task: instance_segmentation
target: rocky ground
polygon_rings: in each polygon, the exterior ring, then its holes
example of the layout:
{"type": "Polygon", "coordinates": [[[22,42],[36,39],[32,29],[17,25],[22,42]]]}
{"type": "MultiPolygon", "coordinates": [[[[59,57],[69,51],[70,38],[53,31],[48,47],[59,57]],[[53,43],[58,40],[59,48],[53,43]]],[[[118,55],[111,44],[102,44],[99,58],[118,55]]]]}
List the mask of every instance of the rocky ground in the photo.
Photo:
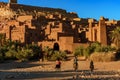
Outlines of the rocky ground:
{"type": "Polygon", "coordinates": [[[55,70],[55,63],[54,61],[44,62],[37,61],[25,62],[11,61],[3,63],[0,63],[0,80],[44,80],[42,79],[47,80],[120,80],[120,61],[110,62],[94,62],[95,69],[94,72],[91,72],[89,69],[89,63],[91,62],[87,61],[77,61],[79,62],[79,66],[78,71],[74,71],[73,68],[73,61],[71,60],[69,61],[62,61],[62,66],[60,71],[55,70]]]}

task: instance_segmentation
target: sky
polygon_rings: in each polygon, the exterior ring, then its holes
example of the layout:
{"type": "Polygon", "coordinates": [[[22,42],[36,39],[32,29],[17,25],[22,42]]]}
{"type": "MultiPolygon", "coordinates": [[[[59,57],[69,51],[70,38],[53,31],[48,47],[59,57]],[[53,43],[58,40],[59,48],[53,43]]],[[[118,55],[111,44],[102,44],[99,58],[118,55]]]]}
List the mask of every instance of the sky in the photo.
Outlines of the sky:
{"type": "MultiPolygon", "coordinates": [[[[18,3],[21,4],[36,6],[44,7],[59,8],[64,9],[68,12],[76,12],[80,18],[93,18],[98,20],[101,16],[105,16],[103,17],[108,18],[111,20],[120,20],[120,0],[18,0],[18,3]]],[[[8,0],[0,0],[1,3],[1,1],[4,2],[8,2],[8,0]]]]}

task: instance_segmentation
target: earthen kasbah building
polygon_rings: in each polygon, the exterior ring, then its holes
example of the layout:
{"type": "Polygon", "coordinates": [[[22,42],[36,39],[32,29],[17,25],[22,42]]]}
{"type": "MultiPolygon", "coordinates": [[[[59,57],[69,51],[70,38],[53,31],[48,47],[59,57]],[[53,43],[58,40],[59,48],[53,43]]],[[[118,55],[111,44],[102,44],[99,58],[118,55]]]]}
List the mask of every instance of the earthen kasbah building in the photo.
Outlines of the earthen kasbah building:
{"type": "Polygon", "coordinates": [[[9,3],[0,2],[0,33],[5,35],[6,39],[8,39],[14,41],[20,41],[24,44],[29,44],[34,43],[40,45],[42,45],[42,47],[47,46],[51,47],[52,48],[55,43],[58,43],[59,45],[60,50],[67,50],[72,51],[77,47],[81,45],[82,46],[87,46],[90,42],[94,42],[97,41],[104,45],[108,45],[111,44],[110,39],[108,35],[115,27],[120,25],[120,22],[115,20],[110,20],[103,18],[105,17],[100,17],[99,21],[98,21],[94,19],[88,19],[79,18],[76,13],[72,12],[66,12],[66,10],[54,8],[40,7],[31,6],[19,4],[17,4],[17,0],[9,0],[9,3]]]}

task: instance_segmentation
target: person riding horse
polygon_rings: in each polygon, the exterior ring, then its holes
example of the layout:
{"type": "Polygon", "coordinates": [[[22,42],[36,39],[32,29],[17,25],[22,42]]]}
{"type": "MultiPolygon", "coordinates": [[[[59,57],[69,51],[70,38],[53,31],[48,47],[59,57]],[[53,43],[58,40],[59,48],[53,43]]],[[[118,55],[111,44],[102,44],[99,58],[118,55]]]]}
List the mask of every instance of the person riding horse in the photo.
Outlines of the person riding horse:
{"type": "Polygon", "coordinates": [[[78,69],[78,60],[76,55],[74,59],[73,67],[75,71],[78,69]]]}

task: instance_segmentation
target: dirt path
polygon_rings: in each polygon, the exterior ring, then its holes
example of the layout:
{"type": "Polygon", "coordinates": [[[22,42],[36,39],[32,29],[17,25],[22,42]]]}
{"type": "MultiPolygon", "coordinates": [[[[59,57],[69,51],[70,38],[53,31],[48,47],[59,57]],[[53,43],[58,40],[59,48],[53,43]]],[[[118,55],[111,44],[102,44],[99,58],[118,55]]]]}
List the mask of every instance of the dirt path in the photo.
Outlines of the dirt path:
{"type": "Polygon", "coordinates": [[[11,79],[14,80],[19,80],[23,79],[28,80],[39,80],[37,79],[41,80],[45,79],[46,80],[70,80],[68,79],[72,80],[73,77],[76,78],[76,76],[80,78],[77,80],[82,79],[90,79],[94,80],[99,78],[99,80],[105,80],[103,79],[108,80],[110,78],[115,78],[112,80],[120,80],[120,61],[112,62],[94,62],[95,68],[94,72],[92,74],[89,70],[89,61],[79,61],[79,67],[77,72],[73,71],[73,62],[72,60],[70,61],[62,61],[62,64],[61,71],[57,71],[54,69],[55,65],[55,62],[40,62],[36,61],[32,62],[22,62],[22,63],[15,61],[16,62],[0,63],[0,79],[3,80],[11,79]]]}

